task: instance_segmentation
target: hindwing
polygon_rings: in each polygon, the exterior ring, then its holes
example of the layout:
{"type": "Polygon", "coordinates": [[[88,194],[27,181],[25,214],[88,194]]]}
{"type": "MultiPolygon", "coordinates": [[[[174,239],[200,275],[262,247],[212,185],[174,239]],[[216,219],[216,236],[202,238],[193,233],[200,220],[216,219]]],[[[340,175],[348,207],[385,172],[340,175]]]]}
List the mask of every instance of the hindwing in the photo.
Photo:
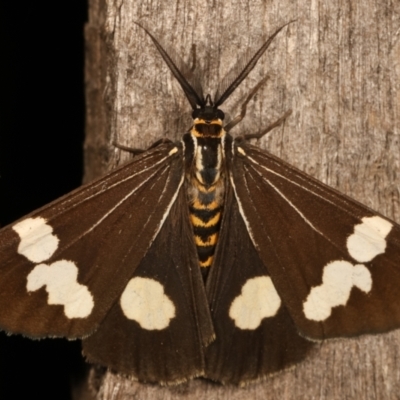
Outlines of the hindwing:
{"type": "Polygon", "coordinates": [[[114,304],[96,332],[82,342],[84,353],[90,361],[102,364],[121,372],[132,375],[141,381],[165,383],[176,383],[204,374],[204,349],[214,337],[213,329],[193,238],[192,229],[189,222],[186,191],[181,188],[164,224],[156,238],[128,282],[118,302],[114,304]]]}
{"type": "Polygon", "coordinates": [[[214,380],[237,385],[256,380],[288,367],[302,360],[310,351],[313,344],[299,335],[298,331],[285,305],[274,287],[267,264],[262,261],[249,236],[232,189],[229,188],[227,195],[222,226],[214,263],[210,272],[207,289],[216,335],[216,339],[207,349],[207,363],[206,376],[214,380]]]}

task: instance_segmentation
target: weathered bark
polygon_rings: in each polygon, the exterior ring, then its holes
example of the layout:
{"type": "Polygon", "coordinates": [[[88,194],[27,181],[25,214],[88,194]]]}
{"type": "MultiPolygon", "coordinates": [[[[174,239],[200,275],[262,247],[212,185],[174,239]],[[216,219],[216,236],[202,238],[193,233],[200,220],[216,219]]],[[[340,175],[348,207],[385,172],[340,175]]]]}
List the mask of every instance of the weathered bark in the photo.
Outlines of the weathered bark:
{"type": "MultiPolygon", "coordinates": [[[[90,179],[128,160],[129,156],[112,146],[113,139],[124,145],[145,148],[160,136],[178,140],[190,123],[190,108],[183,94],[149,39],[132,21],[144,18],[156,36],[173,45],[177,53],[188,61],[192,42],[197,44],[197,59],[204,72],[205,81],[213,95],[216,84],[236,61],[240,54],[281,25],[293,19],[298,20],[281,32],[248,78],[225,105],[224,110],[236,114],[245,95],[267,73],[271,78],[249,105],[247,117],[232,133],[256,132],[289,109],[294,109],[286,124],[261,141],[260,145],[315,177],[399,222],[400,214],[400,2],[391,0],[352,0],[335,2],[324,0],[306,2],[289,0],[233,2],[218,0],[203,2],[189,0],[173,2],[158,1],[154,2],[90,0],[90,19],[86,30],[87,46],[87,99],[88,103],[86,180],[90,179]]],[[[222,398],[239,399],[249,398],[290,399],[400,399],[400,331],[391,333],[323,343],[313,356],[295,368],[243,389],[219,386],[204,380],[195,380],[173,388],[141,384],[111,373],[106,374],[95,398],[104,400],[133,398],[148,399],[192,398],[209,400],[222,398]]]]}

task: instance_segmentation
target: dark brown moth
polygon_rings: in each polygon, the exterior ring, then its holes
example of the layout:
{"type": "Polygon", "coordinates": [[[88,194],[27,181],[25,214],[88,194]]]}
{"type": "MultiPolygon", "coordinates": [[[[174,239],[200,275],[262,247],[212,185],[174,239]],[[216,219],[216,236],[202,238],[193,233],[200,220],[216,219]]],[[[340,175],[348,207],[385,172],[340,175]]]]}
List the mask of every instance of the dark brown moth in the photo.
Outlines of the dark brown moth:
{"type": "Polygon", "coordinates": [[[250,139],[259,137],[284,121],[288,113],[260,134],[232,137],[229,132],[245,115],[245,105],[240,116],[224,126],[224,114],[219,108],[254,67],[273,39],[284,27],[279,28],[251,57],[238,64],[221,84],[214,98],[204,96],[198,80],[188,77],[188,68],[178,61],[143,26],[181,86],[193,110],[193,126],[179,142],[161,141],[134,157],[132,162],[30,214],[0,231],[0,329],[34,338],[63,337],[82,340],[84,354],[90,362],[101,364],[145,382],[175,384],[196,377],[204,377],[226,384],[242,384],[260,379],[303,360],[316,340],[383,332],[400,327],[400,226],[374,211],[325,185],[268,153],[250,144],[250,139]]]}

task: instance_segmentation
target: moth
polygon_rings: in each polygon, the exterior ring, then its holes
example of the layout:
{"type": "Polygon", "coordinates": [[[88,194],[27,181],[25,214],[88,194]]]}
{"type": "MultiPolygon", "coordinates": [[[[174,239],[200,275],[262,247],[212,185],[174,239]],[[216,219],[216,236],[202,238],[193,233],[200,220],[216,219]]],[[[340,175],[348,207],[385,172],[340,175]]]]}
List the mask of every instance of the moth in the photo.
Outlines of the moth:
{"type": "Polygon", "coordinates": [[[138,24],[146,31],[183,90],[192,108],[193,125],[180,141],[161,140],[146,150],[137,153],[131,162],[43,207],[0,231],[0,329],[33,338],[60,337],[82,340],[83,352],[89,362],[100,364],[145,382],[175,384],[196,377],[203,377],[225,384],[239,385],[258,380],[303,360],[318,340],[384,332],[400,327],[400,249],[400,225],[333,189],[250,143],[250,139],[259,138],[269,130],[283,123],[289,112],[260,134],[231,136],[229,132],[244,116],[246,105],[257,89],[250,93],[239,116],[226,125],[221,106],[248,75],[276,36],[287,24],[277,29],[258,50],[230,72],[220,85],[214,97],[204,95],[198,80],[143,25],[138,24]]]}

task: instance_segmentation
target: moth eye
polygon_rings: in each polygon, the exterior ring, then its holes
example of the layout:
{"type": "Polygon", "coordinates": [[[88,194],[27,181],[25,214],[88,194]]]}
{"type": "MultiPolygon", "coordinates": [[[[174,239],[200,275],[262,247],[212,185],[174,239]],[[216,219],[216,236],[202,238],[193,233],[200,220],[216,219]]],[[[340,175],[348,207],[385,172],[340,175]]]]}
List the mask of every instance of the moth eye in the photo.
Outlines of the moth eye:
{"type": "Polygon", "coordinates": [[[223,121],[225,117],[225,115],[223,111],[219,109],[217,111],[217,118],[223,121]]]}

